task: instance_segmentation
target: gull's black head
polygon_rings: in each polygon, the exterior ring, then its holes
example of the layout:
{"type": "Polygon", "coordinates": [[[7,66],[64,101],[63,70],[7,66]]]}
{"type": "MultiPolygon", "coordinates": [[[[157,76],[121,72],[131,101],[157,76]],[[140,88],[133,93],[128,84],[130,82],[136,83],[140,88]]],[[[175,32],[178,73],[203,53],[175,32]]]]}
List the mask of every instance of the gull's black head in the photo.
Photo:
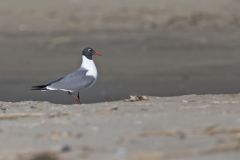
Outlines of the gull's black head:
{"type": "Polygon", "coordinates": [[[101,53],[99,52],[97,52],[93,49],[89,47],[87,47],[82,51],[82,55],[83,55],[89,59],[92,60],[92,56],[95,55],[101,56],[101,53]]]}

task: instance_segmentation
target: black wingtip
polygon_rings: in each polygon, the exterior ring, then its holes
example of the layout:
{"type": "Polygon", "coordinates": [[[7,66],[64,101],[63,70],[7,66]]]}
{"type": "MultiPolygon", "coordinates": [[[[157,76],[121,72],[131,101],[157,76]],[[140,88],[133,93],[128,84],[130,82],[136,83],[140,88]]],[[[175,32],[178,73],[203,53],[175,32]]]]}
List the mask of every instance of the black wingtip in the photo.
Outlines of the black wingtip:
{"type": "Polygon", "coordinates": [[[47,88],[47,85],[39,85],[37,86],[32,86],[32,90],[43,90],[41,91],[47,90],[46,86],[47,88]]]}

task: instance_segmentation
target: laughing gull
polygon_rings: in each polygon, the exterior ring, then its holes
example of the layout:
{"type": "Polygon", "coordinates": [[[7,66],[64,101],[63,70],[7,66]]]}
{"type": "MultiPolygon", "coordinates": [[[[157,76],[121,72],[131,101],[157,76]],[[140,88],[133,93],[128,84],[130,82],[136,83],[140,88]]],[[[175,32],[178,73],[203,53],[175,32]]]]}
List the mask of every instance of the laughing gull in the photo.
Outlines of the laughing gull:
{"type": "Polygon", "coordinates": [[[90,87],[96,82],[97,76],[97,70],[95,64],[93,60],[93,55],[97,55],[99,56],[103,55],[99,52],[95,51],[92,48],[88,47],[82,51],[82,63],[80,67],[76,70],[68,74],[67,75],[50,82],[48,84],[35,86],[32,87],[32,90],[39,90],[43,91],[52,90],[59,90],[68,92],[68,94],[72,95],[76,101],[76,102],[80,103],[80,99],[79,92],[81,89],[90,87]],[[77,96],[74,95],[75,92],[77,92],[77,96]]]}

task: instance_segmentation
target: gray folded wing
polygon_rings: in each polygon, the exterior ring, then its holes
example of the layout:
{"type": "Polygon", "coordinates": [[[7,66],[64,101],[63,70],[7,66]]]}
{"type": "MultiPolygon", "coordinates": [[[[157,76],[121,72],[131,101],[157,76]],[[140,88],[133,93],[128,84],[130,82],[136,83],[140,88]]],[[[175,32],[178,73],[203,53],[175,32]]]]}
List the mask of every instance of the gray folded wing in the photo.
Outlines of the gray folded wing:
{"type": "Polygon", "coordinates": [[[95,77],[86,75],[87,71],[86,69],[82,68],[80,69],[75,71],[57,80],[50,83],[49,84],[47,87],[48,89],[57,90],[75,91],[77,91],[83,88],[86,88],[91,86],[95,81],[96,80],[95,77]]]}

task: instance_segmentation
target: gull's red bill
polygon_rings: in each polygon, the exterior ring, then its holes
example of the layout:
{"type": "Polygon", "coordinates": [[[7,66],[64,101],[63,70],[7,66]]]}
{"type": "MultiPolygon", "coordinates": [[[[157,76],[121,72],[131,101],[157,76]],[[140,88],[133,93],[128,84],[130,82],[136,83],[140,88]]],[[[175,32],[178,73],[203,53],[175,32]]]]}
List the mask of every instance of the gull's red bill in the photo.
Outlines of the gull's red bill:
{"type": "Polygon", "coordinates": [[[101,53],[102,52],[96,51],[95,55],[100,56],[104,55],[101,53]]]}

